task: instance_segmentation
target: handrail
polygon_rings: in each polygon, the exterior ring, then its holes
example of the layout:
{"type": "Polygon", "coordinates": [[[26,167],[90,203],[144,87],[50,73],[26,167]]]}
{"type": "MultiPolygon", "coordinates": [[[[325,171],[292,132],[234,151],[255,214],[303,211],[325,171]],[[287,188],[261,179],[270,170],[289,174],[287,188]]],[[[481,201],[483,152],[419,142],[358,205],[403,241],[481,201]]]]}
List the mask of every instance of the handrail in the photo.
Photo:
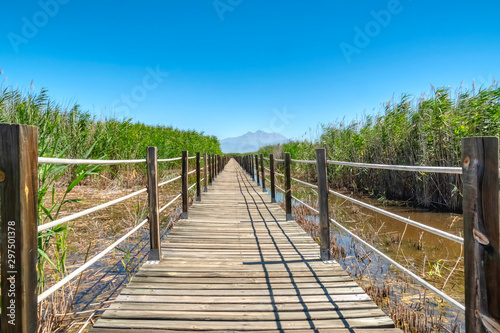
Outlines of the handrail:
{"type": "Polygon", "coordinates": [[[38,232],[40,232],[57,226],[64,223],[78,218],[100,210],[120,202],[138,195],[147,191],[146,187],[145,189],[140,190],[130,194],[122,197],[88,209],[79,212],[62,218],[54,221],[43,224],[38,226],[38,232]]]}
{"type": "MultiPolygon", "coordinates": [[[[462,244],[465,242],[463,238],[441,230],[426,225],[398,215],[385,210],[363,202],[342,194],[341,194],[330,189],[328,189],[329,192],[344,199],[371,210],[389,217],[402,222],[409,224],[426,231],[434,234],[462,244]]],[[[291,179],[301,184],[317,189],[318,187],[317,185],[311,184],[301,180],[291,177],[291,179]]]]}
{"type": "MultiPolygon", "coordinates": [[[[146,159],[117,160],[110,160],[88,159],[70,159],[60,158],[42,157],[38,157],[38,163],[44,164],[81,165],[91,164],[98,165],[128,164],[141,163],[145,163],[146,159]]],[[[157,162],[167,162],[181,160],[181,157],[176,157],[174,158],[162,159],[158,159],[157,162]]],[[[194,156],[188,159],[195,158],[194,156]]]]}
{"type": "Polygon", "coordinates": [[[95,256],[90,260],[71,273],[48,289],[39,295],[38,294],[37,302],[39,303],[70,281],[96,262],[122,242],[144,225],[149,220],[147,218],[144,220],[126,234],[95,256]]]}
{"type": "Polygon", "coordinates": [[[317,189],[318,187],[317,185],[311,184],[301,180],[297,179],[293,177],[289,177],[293,180],[301,184],[317,189]]]}
{"type": "Polygon", "coordinates": [[[177,157],[173,158],[163,159],[158,159],[157,162],[167,162],[180,160],[183,158],[181,157],[177,157]]]}
{"type": "Polygon", "coordinates": [[[311,164],[316,164],[316,161],[314,160],[301,160],[291,159],[292,162],[302,163],[311,164]]]}
{"type": "MultiPolygon", "coordinates": [[[[459,308],[463,311],[465,310],[465,306],[429,283],[401,265],[391,258],[373,246],[362,239],[333,219],[329,217],[329,220],[351,236],[369,248],[388,261],[393,265],[405,273],[409,275],[418,282],[425,287],[429,289],[442,298],[446,300],[459,308]]],[[[295,197],[292,197],[296,200],[311,210],[319,214],[318,210],[303,202],[295,197]]]]}
{"type": "MultiPolygon", "coordinates": [[[[493,241],[489,238],[498,236],[490,231],[498,229],[498,190],[496,178],[500,178],[498,147],[500,140],[496,137],[479,136],[461,138],[461,162],[457,167],[439,166],[376,164],[328,160],[325,148],[316,148],[316,161],[291,159],[290,153],[286,152],[283,159],[266,158],[271,164],[269,169],[262,167],[262,177],[265,170],[271,171],[271,202],[275,202],[274,194],[276,189],[285,193],[284,204],[285,202],[287,220],[293,219],[291,206],[293,199],[318,213],[320,248],[320,259],[326,262],[332,259],[330,247],[330,228],[335,224],[340,228],[340,232],[344,231],[379,256],[387,260],[389,264],[405,273],[413,280],[466,313],[466,317],[470,319],[465,321],[466,331],[477,332],[490,324],[490,319],[484,315],[493,304],[485,299],[477,299],[478,293],[496,295],[498,291],[498,283],[492,276],[496,276],[498,264],[498,248],[493,249],[494,254],[485,250],[493,241]],[[457,179],[463,183],[463,202],[464,238],[409,219],[334,191],[328,188],[328,164],[335,165],[388,170],[443,174],[463,175],[457,179]],[[478,300],[472,303],[467,308],[409,269],[403,266],[328,216],[328,199],[332,194],[377,213],[463,245],[468,249],[465,253],[465,298],[478,300]],[[290,176],[290,162],[317,164],[317,186],[290,176]],[[313,208],[292,195],[290,185],[291,180],[318,190],[318,209],[313,208]],[[272,161],[284,162],[285,175],[273,172],[272,161]],[[273,174],[285,178],[286,191],[274,184],[273,174]],[[495,264],[481,265],[486,260],[492,260],[495,264]],[[477,207],[483,207],[478,212],[477,207]]],[[[253,156],[246,156],[239,160],[245,170],[252,175],[253,156]]],[[[495,320],[499,320],[498,315],[495,320]]]]}
{"type": "Polygon", "coordinates": [[[276,176],[277,175],[278,175],[282,177],[285,177],[285,175],[280,173],[276,171],[274,172],[276,176]]]}
{"type": "Polygon", "coordinates": [[[182,176],[180,175],[176,177],[166,181],[158,184],[158,187],[164,186],[165,185],[176,180],[181,179],[182,176]]]}
{"type": "Polygon", "coordinates": [[[182,192],[180,193],[173,199],[164,206],[163,207],[159,209],[159,213],[161,213],[163,211],[174,202],[179,198],[182,196],[182,192]]]}
{"type": "Polygon", "coordinates": [[[265,167],[264,168],[265,170],[270,172],[271,170],[269,168],[265,167]]]}
{"type": "MultiPolygon", "coordinates": [[[[187,187],[189,160],[196,159],[196,168],[188,174],[197,174],[196,183],[190,189],[200,184],[201,172],[200,153],[190,157],[187,150],[182,150],[182,157],[158,159],[158,147],[148,146],[143,159],[74,159],[37,156],[38,149],[38,133],[36,127],[24,125],[0,124],[0,139],[3,143],[0,156],[0,162],[2,170],[7,166],[8,172],[0,173],[0,181],[13,185],[2,188],[2,213],[9,222],[9,228],[2,228],[2,238],[6,238],[9,232],[9,244],[3,243],[0,250],[13,252],[12,243],[18,255],[9,273],[15,280],[19,290],[11,296],[9,292],[9,284],[5,282],[8,276],[2,276],[1,291],[2,295],[9,295],[10,303],[16,304],[16,326],[18,331],[25,331],[37,326],[37,317],[32,306],[22,306],[22,304],[36,304],[57,297],[67,297],[68,296],[55,294],[61,288],[67,288],[68,283],[83,275],[82,273],[102,258],[107,258],[112,250],[142,228],[149,225],[149,253],[148,260],[156,262],[161,260],[160,226],[159,211],[163,211],[182,196],[182,216],[187,217],[189,203],[187,187]],[[59,281],[55,281],[38,295],[37,284],[33,282],[32,277],[36,277],[38,260],[51,260],[46,257],[42,259],[37,249],[39,237],[50,237],[53,233],[50,229],[139,195],[148,193],[148,217],[136,222],[136,225],[123,229],[124,235],[117,235],[105,243],[103,251],[99,250],[91,257],[59,281]],[[147,167],[147,186],[120,197],[77,212],[66,212],[68,216],[60,217],[52,216],[46,211],[49,222],[38,225],[38,212],[35,195],[39,190],[36,175],[36,169],[44,164],[58,164],[64,167],[72,165],[115,165],[129,163],[144,163],[147,167]],[[178,195],[160,209],[158,209],[158,188],[182,178],[182,195],[178,195]],[[174,174],[167,176],[173,178],[159,182],[158,163],[178,161],[182,160],[182,175],[174,174]]],[[[210,169],[215,176],[215,158],[217,158],[217,173],[221,172],[228,160],[227,156],[212,155],[210,169]]],[[[0,315],[2,322],[10,320],[6,311],[0,315]]],[[[207,176],[206,154],[204,154],[204,165],[205,181],[207,176]]],[[[197,201],[201,200],[201,195],[198,190],[197,201]]]]}
{"type": "Polygon", "coordinates": [[[363,202],[341,194],[330,189],[329,188],[329,192],[344,199],[366,208],[394,219],[414,226],[434,234],[448,239],[456,242],[462,244],[464,243],[464,239],[460,237],[446,232],[420,223],[387,211],[363,202]]]}
{"type": "Polygon", "coordinates": [[[190,175],[197,171],[196,169],[193,170],[187,173],[187,175],[190,175]]]}
{"type": "Polygon", "coordinates": [[[404,171],[415,171],[436,173],[457,174],[462,174],[462,167],[444,167],[422,166],[394,165],[378,164],[361,163],[351,162],[338,161],[328,160],[327,163],[329,164],[349,166],[369,168],[378,169],[395,170],[404,171]]]}
{"type": "Polygon", "coordinates": [[[56,158],[42,157],[38,157],[38,163],[43,164],[66,164],[70,165],[93,164],[101,165],[108,164],[120,164],[145,163],[146,159],[119,160],[109,160],[87,159],[70,159],[56,158]]]}

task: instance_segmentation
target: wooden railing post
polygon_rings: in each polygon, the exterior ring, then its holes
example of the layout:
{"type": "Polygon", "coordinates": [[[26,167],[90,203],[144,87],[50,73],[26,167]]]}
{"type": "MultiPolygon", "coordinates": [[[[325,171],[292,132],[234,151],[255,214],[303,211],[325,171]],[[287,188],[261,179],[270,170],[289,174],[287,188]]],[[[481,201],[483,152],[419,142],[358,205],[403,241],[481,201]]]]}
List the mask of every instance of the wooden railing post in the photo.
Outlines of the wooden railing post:
{"type": "Polygon", "coordinates": [[[289,220],[293,220],[292,211],[292,205],[291,198],[292,200],[291,181],[291,173],[290,169],[291,159],[290,153],[286,152],[285,155],[285,195],[286,215],[286,219],[289,220]]]}
{"type": "Polygon", "coordinates": [[[215,159],[216,155],[214,154],[212,154],[212,177],[213,181],[215,179],[217,175],[216,174],[216,157],[215,159]]]}
{"type": "Polygon", "coordinates": [[[211,158],[211,154],[208,154],[208,173],[209,181],[208,183],[211,187],[212,183],[212,171],[211,158]]]}
{"type": "Polygon", "coordinates": [[[182,210],[181,219],[187,219],[188,217],[188,208],[189,204],[188,199],[189,201],[188,188],[188,151],[184,150],[182,152],[182,206],[182,210]]]}
{"type": "Polygon", "coordinates": [[[250,158],[251,168],[250,168],[252,171],[252,180],[255,180],[255,167],[253,159],[253,156],[251,155],[248,157],[250,158]]]}
{"type": "Polygon", "coordinates": [[[276,191],[275,186],[275,179],[274,160],[274,155],[272,154],[269,155],[270,163],[270,179],[271,185],[270,183],[271,189],[270,187],[271,195],[271,203],[276,203],[275,195],[276,191]]]}
{"type": "Polygon", "coordinates": [[[317,168],[318,190],[319,219],[320,229],[320,256],[322,261],[329,261],[333,260],[330,248],[330,224],[329,217],[328,194],[327,165],[327,160],[326,149],[320,148],[316,150],[316,164],[317,168]]]}
{"type": "Polygon", "coordinates": [[[149,211],[148,216],[150,232],[150,251],[148,260],[153,261],[159,261],[161,257],[160,234],[158,200],[158,183],[157,160],[157,147],[147,147],[147,153],[146,157],[147,161],[147,173],[148,195],[148,199],[149,211]]]}
{"type": "Polygon", "coordinates": [[[262,186],[263,192],[266,192],[266,187],[265,180],[266,182],[265,174],[264,161],[263,154],[260,154],[261,169],[262,175],[262,186]]]}
{"type": "Polygon", "coordinates": [[[255,164],[256,176],[256,180],[258,186],[260,182],[259,173],[259,165],[258,156],[256,153],[255,158],[255,164]]]}
{"type": "Polygon", "coordinates": [[[0,179],[1,201],[1,293],[2,297],[1,308],[1,326],[2,332],[36,332],[37,328],[37,238],[38,212],[37,208],[38,180],[38,129],[32,126],[20,125],[0,124],[0,179]]]}
{"type": "Polygon", "coordinates": [[[204,161],[204,192],[207,192],[208,190],[207,186],[208,182],[207,164],[207,153],[204,153],[203,157],[204,161]]]}
{"type": "Polygon", "coordinates": [[[201,201],[201,175],[200,160],[201,156],[200,152],[197,152],[196,155],[196,194],[196,201],[199,202],[201,201]]]}
{"type": "Polygon", "coordinates": [[[216,153],[214,156],[214,178],[217,178],[218,172],[218,164],[217,162],[218,156],[216,153]]]}
{"type": "Polygon", "coordinates": [[[499,332],[500,324],[500,236],[498,179],[499,173],[498,138],[494,137],[469,137],[462,139],[463,197],[464,245],[465,289],[465,306],[466,332],[499,332]]]}

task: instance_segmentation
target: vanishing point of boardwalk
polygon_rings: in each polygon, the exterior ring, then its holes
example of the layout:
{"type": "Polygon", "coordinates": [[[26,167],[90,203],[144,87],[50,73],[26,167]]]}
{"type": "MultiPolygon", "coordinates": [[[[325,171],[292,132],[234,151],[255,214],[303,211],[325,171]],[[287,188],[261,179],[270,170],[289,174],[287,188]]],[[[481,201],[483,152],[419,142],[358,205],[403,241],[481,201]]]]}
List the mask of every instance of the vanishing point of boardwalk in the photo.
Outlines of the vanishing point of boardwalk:
{"type": "Polygon", "coordinates": [[[294,222],[286,221],[285,212],[276,204],[271,204],[270,196],[257,186],[233,158],[199,202],[190,207],[188,219],[179,221],[162,243],[162,259],[160,263],[145,263],[116,300],[96,323],[92,331],[102,333],[139,331],[144,332],[189,331],[203,330],[218,331],[277,331],[392,332],[397,332],[391,319],[382,312],[336,262],[324,264],[319,258],[319,246],[294,222]]]}

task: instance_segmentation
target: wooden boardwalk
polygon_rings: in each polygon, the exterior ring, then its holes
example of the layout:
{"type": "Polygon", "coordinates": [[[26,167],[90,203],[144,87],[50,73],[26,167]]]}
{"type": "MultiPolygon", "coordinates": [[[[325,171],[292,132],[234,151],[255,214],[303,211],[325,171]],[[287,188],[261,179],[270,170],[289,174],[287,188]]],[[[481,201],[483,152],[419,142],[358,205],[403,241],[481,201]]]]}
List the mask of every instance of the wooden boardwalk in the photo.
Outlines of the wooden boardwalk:
{"type": "Polygon", "coordinates": [[[120,332],[217,331],[249,331],[272,332],[293,330],[293,332],[401,332],[394,328],[393,321],[382,312],[336,262],[326,264],[319,260],[319,246],[296,223],[285,220],[285,212],[276,204],[270,204],[270,196],[257,186],[235,161],[231,160],[206,193],[202,194],[202,201],[193,205],[189,211],[189,219],[179,221],[162,244],[162,261],[158,264],[145,264],[97,322],[91,332],[112,333],[120,332]]]}

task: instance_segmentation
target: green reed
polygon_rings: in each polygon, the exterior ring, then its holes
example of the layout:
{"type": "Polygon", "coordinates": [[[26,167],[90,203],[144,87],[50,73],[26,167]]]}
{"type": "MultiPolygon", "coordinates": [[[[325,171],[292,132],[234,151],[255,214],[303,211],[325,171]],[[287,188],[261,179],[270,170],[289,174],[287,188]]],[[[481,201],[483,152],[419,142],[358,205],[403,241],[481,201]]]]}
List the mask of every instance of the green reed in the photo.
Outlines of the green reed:
{"type": "MultiPolygon", "coordinates": [[[[458,88],[454,91],[449,88],[434,89],[430,94],[415,98],[409,95],[403,95],[398,101],[392,100],[384,104],[381,111],[374,115],[364,115],[351,121],[342,120],[323,124],[318,138],[313,140],[299,140],[279,145],[263,147],[259,152],[265,154],[274,153],[276,157],[281,157],[283,152],[289,152],[294,159],[315,159],[314,147],[326,147],[329,159],[334,160],[370,163],[439,166],[460,166],[460,141],[462,137],[473,136],[500,136],[500,86],[495,81],[490,87],[477,89],[458,88]]],[[[380,170],[330,165],[329,170],[329,182],[336,187],[342,187],[383,196],[387,199],[406,200],[411,201],[420,206],[460,212],[462,202],[460,177],[456,175],[421,173],[380,170]]],[[[315,177],[314,165],[293,164],[291,172],[300,172],[315,177]]]]}

